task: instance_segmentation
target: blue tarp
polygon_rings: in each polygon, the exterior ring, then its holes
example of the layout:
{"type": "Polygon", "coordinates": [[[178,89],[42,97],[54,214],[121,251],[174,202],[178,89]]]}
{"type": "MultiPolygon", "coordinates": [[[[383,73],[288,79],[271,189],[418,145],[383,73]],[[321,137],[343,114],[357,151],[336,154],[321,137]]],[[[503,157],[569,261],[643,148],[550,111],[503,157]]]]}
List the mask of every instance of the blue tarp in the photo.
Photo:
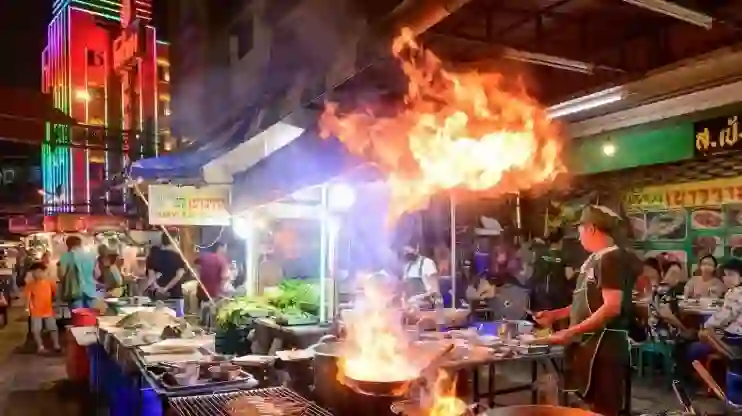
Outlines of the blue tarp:
{"type": "Polygon", "coordinates": [[[348,180],[359,181],[370,181],[380,177],[380,173],[362,159],[349,153],[341,142],[333,138],[325,140],[319,137],[316,131],[307,130],[300,136],[244,172],[236,175],[233,190],[233,199],[245,201],[242,197],[251,201],[265,201],[283,197],[310,186],[318,185],[339,177],[349,175],[348,180]]]}
{"type": "Polygon", "coordinates": [[[131,178],[141,178],[146,180],[165,179],[201,179],[203,166],[222,155],[232,150],[243,142],[250,125],[251,118],[248,117],[232,125],[230,129],[217,136],[198,140],[182,150],[155,158],[144,159],[132,163],[130,174],[131,178]]]}

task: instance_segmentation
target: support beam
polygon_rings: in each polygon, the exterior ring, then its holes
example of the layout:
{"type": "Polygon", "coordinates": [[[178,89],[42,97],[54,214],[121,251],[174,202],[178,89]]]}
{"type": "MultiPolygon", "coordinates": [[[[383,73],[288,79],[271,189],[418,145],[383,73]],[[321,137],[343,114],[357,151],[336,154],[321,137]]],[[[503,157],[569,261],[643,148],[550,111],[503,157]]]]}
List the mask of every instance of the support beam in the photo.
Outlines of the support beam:
{"type": "Polygon", "coordinates": [[[537,11],[533,14],[518,21],[502,29],[495,33],[494,38],[490,38],[490,41],[494,39],[499,41],[506,37],[510,32],[524,25],[530,23],[534,19],[540,16],[545,13],[549,13],[569,3],[574,0],[560,0],[548,6],[537,11]]]}
{"type": "MultiPolygon", "coordinates": [[[[491,48],[498,53],[502,53],[510,47],[503,45],[499,45],[488,42],[481,39],[458,35],[453,35],[428,32],[425,36],[432,38],[446,39],[450,41],[459,42],[463,47],[482,48],[491,48]]],[[[589,61],[581,61],[590,66],[594,69],[617,73],[622,73],[627,72],[622,69],[589,61]]],[[[569,58],[563,58],[569,60],[576,61],[576,60],[569,58]]],[[[533,53],[541,53],[536,51],[533,53]]]]}

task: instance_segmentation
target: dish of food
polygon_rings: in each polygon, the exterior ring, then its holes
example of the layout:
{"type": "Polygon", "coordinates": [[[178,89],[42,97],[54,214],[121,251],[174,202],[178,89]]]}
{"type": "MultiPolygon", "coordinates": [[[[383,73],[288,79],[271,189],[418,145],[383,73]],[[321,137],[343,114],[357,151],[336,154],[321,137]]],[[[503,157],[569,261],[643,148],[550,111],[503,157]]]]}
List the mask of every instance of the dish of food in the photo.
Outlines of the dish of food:
{"type": "Polygon", "coordinates": [[[629,218],[633,233],[633,238],[640,241],[645,239],[647,230],[647,223],[644,215],[631,214],[629,218]]]}
{"type": "Polygon", "coordinates": [[[742,247],[742,234],[733,234],[728,237],[728,245],[731,247],[742,247]]]}
{"type": "Polygon", "coordinates": [[[720,228],[723,224],[723,216],[720,209],[700,209],[694,211],[691,215],[691,224],[694,229],[713,229],[720,228]]]}
{"type": "Polygon", "coordinates": [[[725,209],[726,209],[726,221],[729,227],[742,227],[742,205],[738,204],[734,204],[732,205],[727,205],[725,209]]]}
{"type": "Polygon", "coordinates": [[[647,219],[648,223],[647,230],[647,238],[654,239],[679,240],[685,238],[686,232],[686,219],[684,211],[669,211],[665,212],[647,213],[647,219]]]}
{"type": "Polygon", "coordinates": [[[701,257],[705,255],[711,254],[717,257],[722,257],[724,249],[723,245],[722,238],[718,236],[696,236],[692,242],[692,247],[695,258],[701,257]]]}
{"type": "Polygon", "coordinates": [[[241,396],[230,401],[228,414],[235,416],[279,416],[297,414],[303,414],[307,406],[287,398],[278,400],[274,398],[269,399],[257,396],[241,396]]]}

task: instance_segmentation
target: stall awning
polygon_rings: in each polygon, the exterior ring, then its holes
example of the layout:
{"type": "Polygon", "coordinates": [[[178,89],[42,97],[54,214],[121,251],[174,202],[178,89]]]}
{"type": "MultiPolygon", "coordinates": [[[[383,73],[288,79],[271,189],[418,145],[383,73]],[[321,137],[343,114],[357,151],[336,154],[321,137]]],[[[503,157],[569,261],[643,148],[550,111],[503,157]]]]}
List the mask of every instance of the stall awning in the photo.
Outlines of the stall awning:
{"type": "Polygon", "coordinates": [[[246,171],[260,161],[299,137],[305,130],[289,123],[279,122],[269,127],[257,135],[242,143],[209,162],[203,168],[203,178],[208,183],[232,183],[236,174],[246,171]]]}
{"type": "Polygon", "coordinates": [[[256,204],[275,201],[305,188],[325,183],[332,180],[363,181],[372,181],[380,178],[381,174],[364,160],[349,153],[341,142],[335,139],[322,140],[314,130],[308,130],[299,137],[256,164],[250,169],[235,176],[232,198],[233,211],[237,212],[256,204]]]}
{"type": "Polygon", "coordinates": [[[147,180],[163,179],[168,180],[180,179],[187,180],[203,180],[203,167],[216,158],[231,151],[246,140],[246,136],[251,124],[250,118],[235,122],[229,129],[214,137],[205,137],[192,143],[186,147],[173,153],[154,158],[143,159],[132,163],[130,174],[131,178],[141,178],[147,180]]]}

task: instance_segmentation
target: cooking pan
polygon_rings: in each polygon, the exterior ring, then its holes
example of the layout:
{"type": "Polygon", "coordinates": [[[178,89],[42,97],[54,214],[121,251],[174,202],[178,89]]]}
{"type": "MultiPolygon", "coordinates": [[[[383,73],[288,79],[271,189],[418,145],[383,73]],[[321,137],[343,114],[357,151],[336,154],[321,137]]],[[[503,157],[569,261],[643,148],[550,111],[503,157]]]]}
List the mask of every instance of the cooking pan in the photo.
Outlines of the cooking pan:
{"type": "Polygon", "coordinates": [[[428,369],[437,367],[454,349],[454,344],[449,344],[432,358],[428,364],[421,368],[420,376],[413,379],[389,381],[378,381],[358,380],[344,375],[343,383],[360,394],[375,396],[400,397],[405,395],[413,383],[421,379],[428,369]]]}
{"type": "Polygon", "coordinates": [[[600,416],[599,414],[576,408],[542,405],[528,405],[524,406],[511,406],[502,408],[492,409],[485,413],[486,416],[600,416]]]}

